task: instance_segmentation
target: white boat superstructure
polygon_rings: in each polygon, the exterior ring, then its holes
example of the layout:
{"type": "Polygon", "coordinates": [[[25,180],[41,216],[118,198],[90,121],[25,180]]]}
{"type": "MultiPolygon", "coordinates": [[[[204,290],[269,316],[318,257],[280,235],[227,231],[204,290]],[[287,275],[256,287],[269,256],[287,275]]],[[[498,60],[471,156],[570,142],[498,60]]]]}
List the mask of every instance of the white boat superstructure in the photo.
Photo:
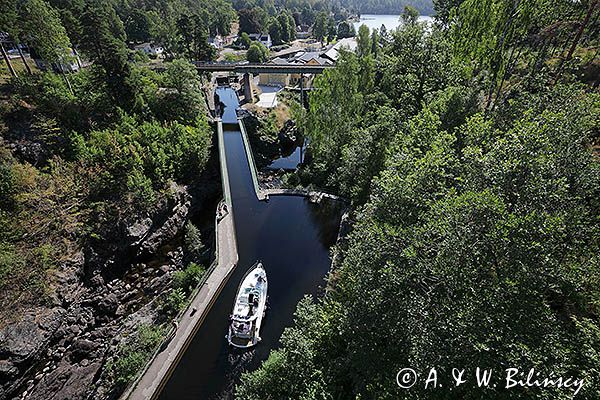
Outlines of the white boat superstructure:
{"type": "Polygon", "coordinates": [[[267,297],[267,290],[268,284],[265,270],[261,262],[257,262],[248,272],[244,277],[238,289],[236,297],[227,338],[230,345],[239,348],[248,348],[257,344],[261,339],[259,335],[262,321],[266,313],[267,297]]]}

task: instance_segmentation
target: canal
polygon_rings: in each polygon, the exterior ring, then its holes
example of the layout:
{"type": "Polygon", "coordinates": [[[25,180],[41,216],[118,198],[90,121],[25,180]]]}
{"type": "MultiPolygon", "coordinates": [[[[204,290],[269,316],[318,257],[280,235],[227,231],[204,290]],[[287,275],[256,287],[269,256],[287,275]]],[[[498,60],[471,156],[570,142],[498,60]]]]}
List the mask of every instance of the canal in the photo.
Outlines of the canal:
{"type": "Polygon", "coordinates": [[[226,107],[223,114],[225,151],[232,196],[233,211],[239,255],[239,263],[160,395],[160,399],[231,399],[234,387],[243,371],[256,369],[273,348],[277,348],[283,329],[291,325],[296,305],[305,294],[318,294],[325,284],[324,278],[330,267],[329,249],[336,239],[342,210],[341,203],[325,200],[320,204],[312,204],[305,197],[289,196],[272,196],[269,202],[262,202],[257,199],[235,111],[239,104],[234,91],[228,88],[218,88],[218,94],[226,107]],[[269,282],[269,308],[261,332],[262,341],[255,349],[245,352],[231,351],[225,337],[236,291],[241,279],[256,260],[261,260],[266,268],[269,282]]]}

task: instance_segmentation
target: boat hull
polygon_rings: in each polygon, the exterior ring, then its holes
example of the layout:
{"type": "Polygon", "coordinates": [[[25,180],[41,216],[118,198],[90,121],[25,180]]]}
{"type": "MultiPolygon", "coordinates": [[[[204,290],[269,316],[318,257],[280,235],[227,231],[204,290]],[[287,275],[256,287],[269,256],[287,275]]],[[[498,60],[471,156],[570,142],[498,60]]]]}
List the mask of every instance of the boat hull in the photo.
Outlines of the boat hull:
{"type": "Polygon", "coordinates": [[[242,349],[250,348],[256,345],[261,339],[259,334],[266,311],[267,295],[268,283],[265,270],[261,263],[257,262],[250,269],[243,278],[238,288],[231,317],[231,321],[227,336],[228,342],[231,346],[242,349]]]}

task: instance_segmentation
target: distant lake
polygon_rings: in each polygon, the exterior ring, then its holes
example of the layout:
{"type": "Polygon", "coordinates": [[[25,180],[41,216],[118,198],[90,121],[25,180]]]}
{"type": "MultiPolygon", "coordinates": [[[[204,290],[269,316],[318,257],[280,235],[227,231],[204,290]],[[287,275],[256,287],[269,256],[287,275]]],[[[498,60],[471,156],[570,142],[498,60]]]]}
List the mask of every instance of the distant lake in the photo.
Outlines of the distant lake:
{"type": "MultiPolygon", "coordinates": [[[[355,30],[358,31],[360,25],[365,25],[371,30],[376,29],[374,28],[380,29],[381,25],[385,25],[387,30],[389,31],[396,28],[401,24],[400,19],[400,15],[384,15],[366,14],[362,14],[360,20],[360,21],[354,23],[355,30]]],[[[418,21],[425,21],[429,22],[433,20],[433,18],[429,16],[420,16],[418,21]]]]}

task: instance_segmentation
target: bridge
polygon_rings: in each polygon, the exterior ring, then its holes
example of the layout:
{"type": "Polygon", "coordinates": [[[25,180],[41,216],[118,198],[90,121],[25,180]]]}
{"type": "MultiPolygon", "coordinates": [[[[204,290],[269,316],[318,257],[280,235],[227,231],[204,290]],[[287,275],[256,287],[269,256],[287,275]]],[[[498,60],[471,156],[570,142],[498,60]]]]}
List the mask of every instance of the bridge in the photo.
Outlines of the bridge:
{"type": "Polygon", "coordinates": [[[323,71],[334,67],[334,65],[316,65],[294,64],[291,63],[287,64],[250,63],[235,63],[213,62],[193,62],[198,71],[209,72],[229,72],[247,74],[273,73],[286,74],[313,74],[322,73],[323,71]]]}
{"type": "Polygon", "coordinates": [[[281,74],[300,74],[301,98],[304,99],[303,74],[316,74],[321,73],[327,69],[334,68],[334,65],[325,65],[287,64],[250,63],[203,62],[193,62],[198,71],[207,72],[230,72],[243,74],[244,98],[248,101],[253,102],[252,89],[250,75],[270,73],[281,74]]]}

